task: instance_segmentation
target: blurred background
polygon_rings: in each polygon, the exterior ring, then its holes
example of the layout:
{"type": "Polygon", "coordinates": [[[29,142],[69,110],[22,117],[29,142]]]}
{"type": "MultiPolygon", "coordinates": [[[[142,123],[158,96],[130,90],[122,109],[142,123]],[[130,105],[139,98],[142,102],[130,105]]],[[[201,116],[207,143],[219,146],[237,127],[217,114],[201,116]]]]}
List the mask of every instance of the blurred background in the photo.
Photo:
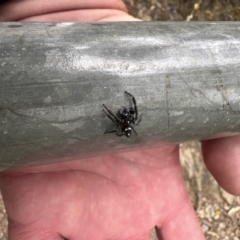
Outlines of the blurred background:
{"type": "Polygon", "coordinates": [[[128,8],[130,14],[141,19],[145,21],[184,21],[188,20],[197,21],[236,21],[240,20],[240,1],[238,0],[180,0],[124,0],[124,1],[128,8]]]}
{"type": "MultiPolygon", "coordinates": [[[[207,240],[240,240],[240,199],[227,193],[221,189],[208,172],[205,167],[202,160],[201,147],[200,142],[190,142],[181,144],[180,151],[183,175],[191,198],[192,203],[198,217],[207,240]]],[[[240,21],[240,0],[164,0],[124,0],[130,14],[145,21],[240,21]]],[[[1,196],[0,197],[0,240],[7,240],[7,220],[5,211],[1,196]]],[[[152,239],[156,239],[153,235],[152,239]]]]}

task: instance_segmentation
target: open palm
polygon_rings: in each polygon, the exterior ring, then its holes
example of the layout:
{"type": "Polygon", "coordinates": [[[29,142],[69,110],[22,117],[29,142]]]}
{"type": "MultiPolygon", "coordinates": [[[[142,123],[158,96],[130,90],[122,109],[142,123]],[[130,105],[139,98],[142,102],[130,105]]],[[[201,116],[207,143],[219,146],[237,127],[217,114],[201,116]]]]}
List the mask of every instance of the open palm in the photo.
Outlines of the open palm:
{"type": "Polygon", "coordinates": [[[127,239],[140,240],[149,240],[149,230],[155,226],[161,229],[163,240],[173,239],[175,235],[178,240],[193,239],[199,240],[204,239],[190,203],[188,197],[181,174],[178,158],[178,148],[174,146],[162,147],[115,154],[95,158],[25,169],[2,175],[1,180],[2,189],[9,218],[10,228],[10,239],[26,240],[30,239],[39,240],[47,239],[52,240],[62,239],[77,240],[85,240],[89,239],[96,240],[110,239],[123,240],[127,239]]]}

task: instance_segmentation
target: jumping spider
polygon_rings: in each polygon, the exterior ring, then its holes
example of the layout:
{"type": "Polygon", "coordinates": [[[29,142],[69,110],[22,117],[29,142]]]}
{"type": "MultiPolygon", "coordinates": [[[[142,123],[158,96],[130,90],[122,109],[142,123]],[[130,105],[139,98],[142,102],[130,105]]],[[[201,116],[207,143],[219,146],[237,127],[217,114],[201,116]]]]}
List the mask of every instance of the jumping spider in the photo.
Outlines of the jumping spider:
{"type": "Polygon", "coordinates": [[[103,104],[103,110],[108,117],[114,122],[117,123],[117,127],[116,130],[108,131],[103,134],[116,132],[116,136],[117,135],[120,137],[124,135],[129,138],[131,135],[133,130],[137,136],[137,133],[131,125],[132,124],[137,125],[141,122],[142,116],[142,114],[139,119],[138,121],[138,110],[136,101],[135,97],[131,94],[125,91],[125,95],[126,94],[131,97],[134,107],[126,108],[123,109],[118,111],[116,116],[116,114],[115,114],[103,104]],[[119,133],[119,129],[121,126],[121,133],[119,133]]]}

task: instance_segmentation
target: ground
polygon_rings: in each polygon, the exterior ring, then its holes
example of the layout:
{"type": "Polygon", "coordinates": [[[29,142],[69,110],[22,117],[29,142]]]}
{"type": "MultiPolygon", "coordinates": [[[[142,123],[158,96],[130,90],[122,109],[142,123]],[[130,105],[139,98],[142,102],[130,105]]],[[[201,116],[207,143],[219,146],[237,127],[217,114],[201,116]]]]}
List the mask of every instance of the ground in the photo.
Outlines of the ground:
{"type": "Polygon", "coordinates": [[[240,20],[240,1],[238,0],[180,0],[124,0],[131,14],[146,21],[167,21],[171,20],[176,21],[183,21],[187,20],[198,21],[225,21],[240,20]]]}
{"type": "MultiPolygon", "coordinates": [[[[181,161],[183,169],[183,175],[191,197],[192,202],[200,221],[203,230],[207,240],[240,240],[240,199],[230,195],[220,188],[216,182],[207,171],[202,160],[201,147],[199,142],[191,142],[182,144],[180,149],[181,157],[181,161]]],[[[238,0],[178,0],[124,0],[129,10],[130,14],[146,21],[164,21],[168,20],[178,21],[206,21],[240,20],[240,1],[238,0]]],[[[7,220],[5,210],[0,197],[0,240],[7,240],[7,220]]],[[[156,239],[153,232],[151,239],[156,239]]]]}

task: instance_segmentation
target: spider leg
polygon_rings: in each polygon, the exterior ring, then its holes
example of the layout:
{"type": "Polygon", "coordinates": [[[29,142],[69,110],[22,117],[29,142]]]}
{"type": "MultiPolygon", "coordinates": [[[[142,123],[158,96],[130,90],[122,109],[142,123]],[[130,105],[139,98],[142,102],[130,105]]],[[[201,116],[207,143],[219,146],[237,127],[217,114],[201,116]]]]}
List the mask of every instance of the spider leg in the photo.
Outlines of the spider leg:
{"type": "Polygon", "coordinates": [[[136,135],[138,135],[134,128],[132,127],[131,127],[133,131],[134,131],[136,135]]]}
{"type": "Polygon", "coordinates": [[[117,130],[110,130],[112,131],[108,131],[104,132],[104,134],[117,132],[117,130]]]}
{"type": "Polygon", "coordinates": [[[104,106],[103,110],[108,117],[114,122],[121,122],[119,118],[109,109],[103,104],[103,108],[104,106]]]}
{"type": "MultiPolygon", "coordinates": [[[[116,132],[117,133],[118,132],[120,125],[119,123],[116,130],[107,131],[103,133],[105,134],[108,133],[112,133],[116,132]]],[[[119,134],[117,134],[117,135],[118,135],[119,134]]]]}
{"type": "Polygon", "coordinates": [[[132,100],[134,105],[135,115],[135,119],[133,120],[137,121],[138,117],[138,110],[135,97],[131,94],[126,91],[125,92],[126,94],[130,96],[132,100]]]}
{"type": "Polygon", "coordinates": [[[137,125],[141,122],[143,114],[141,114],[138,121],[135,123],[134,121],[134,125],[137,125]]]}
{"type": "Polygon", "coordinates": [[[123,133],[121,134],[117,133],[116,135],[120,137],[122,137],[124,134],[123,133]]]}
{"type": "Polygon", "coordinates": [[[123,133],[121,134],[118,133],[118,132],[120,125],[120,123],[117,127],[116,131],[116,135],[120,137],[124,135],[123,133]]]}
{"type": "Polygon", "coordinates": [[[104,112],[107,116],[109,118],[114,122],[116,122],[115,119],[111,118],[113,117],[107,113],[105,109],[103,109],[104,112]]]}

